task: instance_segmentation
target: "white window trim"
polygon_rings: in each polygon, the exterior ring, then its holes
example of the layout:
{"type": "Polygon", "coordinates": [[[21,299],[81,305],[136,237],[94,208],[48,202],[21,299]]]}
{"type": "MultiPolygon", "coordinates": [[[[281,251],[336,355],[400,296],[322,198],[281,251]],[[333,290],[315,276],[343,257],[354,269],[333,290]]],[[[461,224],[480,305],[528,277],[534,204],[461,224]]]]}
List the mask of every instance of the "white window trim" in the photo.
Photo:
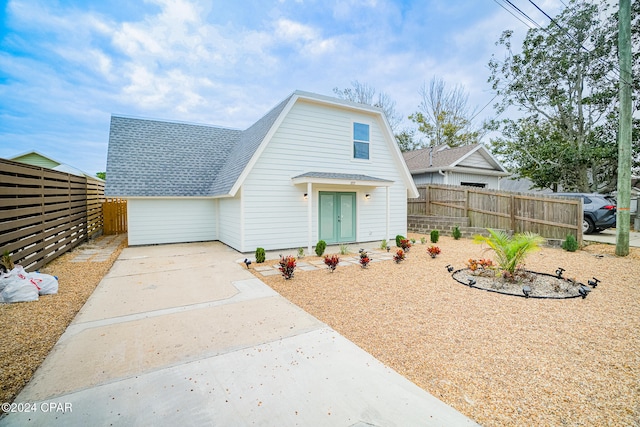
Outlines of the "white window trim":
{"type": "Polygon", "coordinates": [[[351,127],[351,153],[352,161],[361,162],[370,162],[372,157],[371,148],[371,135],[372,123],[363,121],[359,121],[353,120],[351,127]],[[354,128],[356,123],[366,125],[369,127],[369,141],[361,141],[355,139],[355,135],[354,128]],[[355,157],[355,142],[366,143],[369,147],[368,158],[364,159],[365,158],[359,158],[355,157]]]}

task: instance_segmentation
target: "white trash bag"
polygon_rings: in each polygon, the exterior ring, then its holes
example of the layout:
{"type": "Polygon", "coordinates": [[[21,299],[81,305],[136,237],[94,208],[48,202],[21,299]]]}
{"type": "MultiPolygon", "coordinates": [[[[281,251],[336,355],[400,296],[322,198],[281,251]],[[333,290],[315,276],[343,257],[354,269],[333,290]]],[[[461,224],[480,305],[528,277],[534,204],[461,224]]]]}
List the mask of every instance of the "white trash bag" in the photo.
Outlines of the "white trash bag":
{"type": "Polygon", "coordinates": [[[32,282],[28,275],[21,266],[18,266],[7,273],[4,274],[0,279],[2,291],[0,293],[0,302],[8,303],[21,302],[37,301],[39,297],[39,286],[35,283],[32,282]]]}
{"type": "Polygon", "coordinates": [[[32,283],[38,287],[38,291],[39,295],[47,295],[56,294],[58,291],[58,280],[56,276],[36,272],[34,273],[28,273],[27,276],[32,283]]]}

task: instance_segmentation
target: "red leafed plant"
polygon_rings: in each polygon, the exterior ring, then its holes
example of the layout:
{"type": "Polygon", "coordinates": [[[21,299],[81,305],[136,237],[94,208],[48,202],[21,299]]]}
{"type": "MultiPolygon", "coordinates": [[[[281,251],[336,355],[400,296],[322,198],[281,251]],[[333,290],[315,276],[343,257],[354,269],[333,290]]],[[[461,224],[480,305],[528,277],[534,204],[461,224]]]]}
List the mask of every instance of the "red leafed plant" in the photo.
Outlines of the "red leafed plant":
{"type": "Polygon", "coordinates": [[[367,268],[368,264],[370,263],[370,259],[366,251],[361,251],[360,254],[360,258],[359,262],[362,268],[367,268]]]}
{"type": "Polygon", "coordinates": [[[489,259],[478,259],[480,260],[473,259],[469,259],[467,263],[468,268],[474,273],[479,272],[477,273],[483,272],[490,269],[494,267],[493,261],[489,259]]]}
{"type": "Polygon", "coordinates": [[[441,253],[441,249],[438,247],[433,245],[429,247],[428,248],[427,250],[431,257],[434,258],[439,254],[441,253]]]}
{"type": "Polygon", "coordinates": [[[402,249],[398,249],[398,250],[394,256],[393,257],[394,261],[397,263],[399,263],[405,259],[405,253],[402,249]]]}
{"type": "Polygon", "coordinates": [[[403,239],[401,240],[400,241],[400,245],[404,252],[408,252],[412,245],[409,239],[403,239]]]}
{"type": "Polygon", "coordinates": [[[326,255],[324,259],[324,262],[332,273],[335,270],[337,266],[340,261],[339,257],[336,255],[326,255]]]}
{"type": "Polygon", "coordinates": [[[289,279],[293,277],[296,265],[296,261],[294,257],[290,255],[288,256],[282,256],[279,263],[280,267],[279,269],[285,279],[289,279]]]}

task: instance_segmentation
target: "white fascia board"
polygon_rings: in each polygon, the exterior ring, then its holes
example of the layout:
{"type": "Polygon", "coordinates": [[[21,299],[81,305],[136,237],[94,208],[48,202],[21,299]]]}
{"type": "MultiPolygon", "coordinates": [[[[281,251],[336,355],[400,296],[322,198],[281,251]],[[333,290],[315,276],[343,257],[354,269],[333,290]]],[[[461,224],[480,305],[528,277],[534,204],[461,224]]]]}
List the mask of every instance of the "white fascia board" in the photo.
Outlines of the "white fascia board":
{"type": "Polygon", "coordinates": [[[504,171],[499,171],[486,169],[472,168],[461,167],[435,167],[417,170],[414,170],[413,173],[415,175],[426,173],[436,173],[440,171],[446,172],[467,173],[490,176],[511,176],[511,173],[504,171]]]}
{"type": "Polygon", "coordinates": [[[308,183],[317,184],[335,185],[354,186],[381,187],[389,187],[393,185],[393,181],[363,180],[339,179],[326,178],[308,177],[302,177],[298,178],[292,178],[292,183],[296,185],[308,183]]]}

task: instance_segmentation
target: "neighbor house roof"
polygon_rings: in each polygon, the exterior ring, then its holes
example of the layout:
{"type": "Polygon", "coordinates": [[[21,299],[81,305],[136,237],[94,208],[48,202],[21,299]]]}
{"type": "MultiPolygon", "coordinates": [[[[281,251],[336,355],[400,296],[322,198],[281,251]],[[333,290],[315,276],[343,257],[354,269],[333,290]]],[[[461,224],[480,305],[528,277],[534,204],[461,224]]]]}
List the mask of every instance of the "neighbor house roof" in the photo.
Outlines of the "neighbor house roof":
{"type": "Polygon", "coordinates": [[[79,169],[54,159],[37,151],[30,151],[8,158],[11,160],[21,163],[48,168],[73,175],[92,178],[102,182],[101,179],[91,175],[79,169]]]}
{"type": "MultiPolygon", "coordinates": [[[[110,197],[173,197],[177,196],[208,197],[235,195],[244,178],[264,149],[266,143],[293,104],[299,99],[348,108],[369,111],[379,115],[386,121],[384,114],[380,108],[296,90],[245,131],[240,130],[203,125],[134,118],[114,115],[111,120],[107,166],[107,183],[104,194],[110,197]]],[[[417,194],[405,164],[399,164],[405,171],[412,194],[417,194]]]]}
{"type": "Polygon", "coordinates": [[[483,144],[473,144],[452,148],[445,145],[424,148],[422,149],[404,152],[403,156],[411,174],[416,174],[443,171],[447,170],[472,169],[476,173],[498,174],[504,176],[510,175],[497,159],[489,152],[483,144]],[[489,167],[470,167],[464,165],[465,160],[476,154],[482,156],[489,167]]]}

